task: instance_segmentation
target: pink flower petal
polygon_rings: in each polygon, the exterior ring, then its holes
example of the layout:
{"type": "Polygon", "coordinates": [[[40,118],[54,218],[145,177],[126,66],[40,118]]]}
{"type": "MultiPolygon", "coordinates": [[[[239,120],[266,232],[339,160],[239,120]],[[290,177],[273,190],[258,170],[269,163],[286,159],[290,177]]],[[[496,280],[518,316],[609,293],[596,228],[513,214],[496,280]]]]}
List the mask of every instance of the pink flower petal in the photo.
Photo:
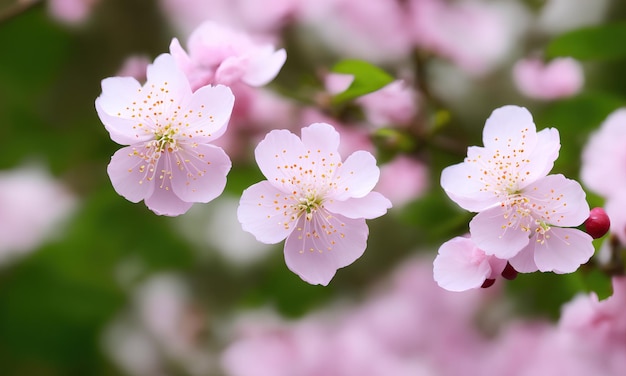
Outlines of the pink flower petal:
{"type": "Polygon", "coordinates": [[[362,151],[356,151],[346,159],[342,165],[337,169],[334,178],[337,183],[336,189],[336,193],[331,196],[336,200],[344,200],[348,198],[358,198],[363,197],[369,193],[379,181],[380,171],[376,164],[376,160],[370,152],[362,151]]]}
{"type": "Polygon", "coordinates": [[[558,130],[554,128],[547,128],[537,133],[537,141],[534,147],[526,159],[525,163],[520,166],[519,174],[521,178],[517,188],[522,189],[529,184],[547,175],[553,169],[554,161],[558,158],[560,147],[560,139],[558,130]]]}
{"type": "Polygon", "coordinates": [[[470,222],[469,226],[472,239],[478,248],[484,250],[486,254],[495,256],[501,259],[509,259],[517,254],[523,248],[528,244],[531,233],[523,230],[517,226],[508,227],[509,220],[506,209],[500,206],[495,207],[478,213],[470,222]]]}
{"type": "Polygon", "coordinates": [[[593,245],[591,236],[579,230],[572,228],[557,228],[553,227],[546,233],[551,236],[543,242],[539,242],[535,241],[535,261],[539,270],[543,272],[552,271],[556,273],[570,273],[576,271],[580,265],[587,262],[594,253],[595,249],[593,245]]]}
{"type": "Polygon", "coordinates": [[[155,213],[159,215],[170,216],[177,216],[185,213],[192,207],[193,203],[183,201],[174,194],[171,190],[167,190],[157,187],[156,188],[153,194],[145,200],[146,206],[155,213]]]}
{"type": "Polygon", "coordinates": [[[226,176],[230,170],[231,166],[231,161],[224,151],[219,147],[212,145],[198,144],[200,145],[186,145],[177,152],[171,154],[171,158],[173,163],[172,178],[171,184],[175,194],[184,201],[193,202],[201,202],[206,203],[214,199],[222,193],[226,185],[226,176]]]}
{"type": "Polygon", "coordinates": [[[237,212],[238,219],[244,230],[254,235],[258,241],[268,244],[274,244],[279,242],[286,238],[294,229],[295,220],[297,219],[297,211],[292,208],[293,203],[293,197],[278,189],[268,181],[262,181],[247,188],[242,194],[237,212]]]}
{"type": "Polygon", "coordinates": [[[234,104],[234,96],[230,88],[222,85],[215,86],[204,86],[194,92],[189,102],[185,103],[181,109],[181,113],[177,117],[178,123],[182,130],[182,136],[192,138],[196,142],[210,142],[223,135],[226,130],[234,104]]]}
{"type": "Polygon", "coordinates": [[[304,161],[300,157],[306,155],[307,149],[299,138],[292,133],[286,130],[273,130],[267,134],[265,138],[258,145],[255,150],[255,158],[260,169],[269,182],[278,187],[286,186],[285,191],[291,191],[291,185],[288,180],[295,174],[289,168],[294,165],[300,166],[304,161]]]}
{"type": "Polygon", "coordinates": [[[535,239],[532,239],[529,244],[513,257],[508,260],[511,265],[517,271],[521,273],[531,273],[539,270],[535,262],[535,249],[536,243],[535,239]]]}
{"type": "Polygon", "coordinates": [[[137,126],[141,121],[133,117],[127,110],[128,105],[136,100],[140,86],[139,82],[131,77],[112,77],[102,80],[102,92],[95,102],[96,109],[99,116],[105,127],[110,134],[111,139],[117,143],[123,145],[128,145],[149,140],[154,136],[150,133],[147,133],[137,126]]]}
{"type": "Polygon", "coordinates": [[[529,150],[536,145],[536,128],[531,114],[526,108],[509,105],[495,109],[487,120],[483,132],[483,143],[486,148],[493,150],[498,150],[501,154],[508,155],[513,155],[512,150],[529,150]]]}
{"type": "Polygon", "coordinates": [[[169,155],[164,155],[159,160],[155,170],[157,173],[153,182],[154,186],[152,194],[144,200],[147,207],[158,215],[175,216],[183,214],[189,210],[193,204],[192,202],[186,202],[180,199],[174,192],[171,186],[171,175],[162,171],[171,171],[171,161],[169,155]]]}
{"type": "MultiPolygon", "coordinates": [[[[169,54],[165,53],[156,57],[153,63],[147,67],[147,83],[149,82],[151,86],[145,85],[143,92],[151,91],[154,88],[151,99],[155,104],[160,98],[165,101],[160,105],[166,108],[170,106],[169,98],[175,98],[178,103],[185,101],[191,93],[191,89],[186,76],[179,66],[176,63],[175,59],[169,54]],[[157,89],[163,88],[162,91],[157,89]]],[[[151,106],[149,99],[147,105],[147,108],[151,106]]],[[[149,108],[147,111],[150,112],[149,108]]]]}
{"type": "Polygon", "coordinates": [[[320,150],[325,153],[332,152],[336,153],[339,147],[340,139],[340,135],[331,125],[324,123],[314,123],[309,126],[302,129],[301,134],[302,143],[310,150],[320,150]]]}
{"type": "Polygon", "coordinates": [[[435,259],[433,265],[434,278],[438,285],[443,288],[450,291],[464,291],[475,288],[479,288],[483,283],[492,273],[490,264],[484,252],[477,248],[471,239],[462,237],[456,237],[444,243],[440,246],[438,255],[435,259]]]}
{"type": "Polygon", "coordinates": [[[258,55],[253,59],[251,59],[246,72],[242,79],[248,85],[257,87],[265,85],[274,79],[278,74],[285,62],[287,57],[285,49],[276,50],[275,52],[273,46],[266,46],[258,50],[258,55]]]}
{"type": "Polygon", "coordinates": [[[295,231],[287,239],[285,245],[285,259],[289,269],[300,276],[303,280],[311,284],[327,285],[335,274],[337,269],[350,265],[364,253],[368,234],[368,229],[364,219],[350,219],[337,214],[331,214],[318,211],[311,220],[306,219],[306,216],[302,216],[297,223],[295,231]]]}
{"type": "Polygon", "coordinates": [[[112,157],[107,169],[109,177],[116,192],[130,201],[135,203],[140,201],[151,195],[154,189],[154,182],[147,178],[153,175],[150,170],[155,168],[148,163],[144,157],[140,156],[141,153],[146,153],[149,149],[142,146],[128,146],[117,151],[112,157]]]}
{"type": "Polygon", "coordinates": [[[538,205],[534,208],[546,223],[556,226],[563,227],[577,226],[583,223],[589,216],[590,210],[585,198],[585,193],[579,183],[573,180],[565,178],[563,175],[549,175],[531,185],[524,189],[523,194],[538,205]]]}
{"type": "Polygon", "coordinates": [[[344,201],[330,200],[324,204],[324,208],[333,213],[340,213],[349,218],[360,218],[371,219],[379,217],[385,214],[392,205],[390,201],[381,194],[377,192],[371,192],[362,198],[350,198],[344,201]]]}
{"type": "Polygon", "coordinates": [[[468,156],[465,162],[446,167],[441,173],[440,184],[449,197],[462,208],[469,211],[478,212],[486,209],[498,203],[500,198],[489,190],[484,189],[486,184],[484,173],[482,164],[476,161],[482,160],[482,155],[487,152],[485,148],[479,147],[470,147],[468,150],[468,156]]]}

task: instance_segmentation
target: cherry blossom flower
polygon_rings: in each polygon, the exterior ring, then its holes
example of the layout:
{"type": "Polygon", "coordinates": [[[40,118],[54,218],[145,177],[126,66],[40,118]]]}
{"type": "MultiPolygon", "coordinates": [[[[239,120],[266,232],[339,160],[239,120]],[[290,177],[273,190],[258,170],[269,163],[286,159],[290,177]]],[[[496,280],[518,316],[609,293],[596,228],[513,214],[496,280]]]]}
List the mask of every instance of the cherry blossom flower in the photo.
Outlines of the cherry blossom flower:
{"type": "Polygon", "coordinates": [[[224,134],[233,106],[234,98],[230,89],[224,86],[204,87],[193,93],[185,76],[169,54],[161,54],[147,70],[147,82],[142,86],[132,77],[112,77],[102,81],[102,93],[96,100],[96,110],[114,142],[127,146],[117,151],[113,156],[107,170],[116,191],[131,202],[143,201],[156,214],[174,216],[187,212],[194,202],[209,202],[222,193],[226,183],[226,176],[231,167],[230,159],[222,149],[209,143],[224,134]]]}
{"type": "Polygon", "coordinates": [[[364,220],[382,216],[392,205],[381,193],[371,192],[380,177],[375,158],[368,152],[358,150],[343,161],[337,150],[339,146],[339,134],[331,125],[324,123],[315,123],[302,129],[301,139],[287,130],[273,130],[260,142],[255,151],[256,160],[267,180],[255,184],[243,192],[238,210],[238,217],[244,230],[253,234],[262,243],[275,244],[286,238],[284,252],[287,266],[308,283],[327,285],[337,270],[352,263],[362,255],[366,247],[368,228],[364,220]]]}
{"type": "Polygon", "coordinates": [[[441,178],[441,185],[452,200],[467,210],[479,213],[470,221],[470,231],[473,242],[486,253],[508,261],[518,272],[551,271],[562,273],[573,272],[593,255],[592,237],[579,230],[570,228],[581,224],[589,217],[589,207],[580,184],[561,175],[547,175],[556,159],[560,146],[558,130],[551,128],[537,132],[530,113],[524,108],[513,106],[505,106],[494,111],[486,123],[483,135],[484,147],[468,147],[468,155],[464,162],[444,169],[441,178]]]}
{"type": "Polygon", "coordinates": [[[545,63],[538,59],[529,58],[518,61],[513,68],[513,81],[520,92],[526,96],[532,98],[546,100],[552,100],[571,96],[578,93],[582,88],[584,81],[584,76],[581,64],[577,61],[571,58],[558,58],[545,63]]]}
{"type": "Polygon", "coordinates": [[[481,287],[485,281],[491,279],[495,280],[502,272],[506,265],[506,261],[493,256],[486,255],[484,251],[478,248],[470,238],[466,237],[455,237],[441,245],[434,263],[434,278],[438,285],[443,288],[450,291],[464,291],[475,288],[481,287]]]}
{"type": "Polygon", "coordinates": [[[208,20],[200,25],[190,36],[188,40],[188,54],[181,46],[175,37],[170,44],[170,52],[187,76],[194,91],[207,84],[222,84],[230,86],[235,83],[241,82],[254,87],[263,86],[275,78],[285,62],[287,52],[283,49],[276,50],[271,44],[264,44],[254,41],[246,34],[235,31],[208,20]]]}

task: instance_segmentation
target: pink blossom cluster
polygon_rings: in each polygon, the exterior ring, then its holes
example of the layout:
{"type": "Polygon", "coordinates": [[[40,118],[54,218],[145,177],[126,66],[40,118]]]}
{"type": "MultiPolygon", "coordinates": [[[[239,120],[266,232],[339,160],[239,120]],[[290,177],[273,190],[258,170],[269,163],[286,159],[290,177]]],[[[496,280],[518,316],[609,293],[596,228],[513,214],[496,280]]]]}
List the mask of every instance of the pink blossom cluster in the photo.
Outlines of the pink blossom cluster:
{"type": "Polygon", "coordinates": [[[626,175],[624,163],[626,156],[625,144],[626,136],[626,108],[618,108],[607,117],[596,131],[592,133],[582,152],[581,179],[585,186],[605,199],[605,209],[611,220],[611,233],[615,235],[622,244],[626,244],[626,215],[624,209],[626,205],[626,194],[623,189],[626,179],[626,175]]]}
{"type": "Polygon", "coordinates": [[[420,261],[410,261],[394,273],[390,282],[380,287],[360,305],[318,312],[295,321],[269,320],[258,315],[241,320],[236,327],[235,339],[222,354],[221,363],[228,376],[347,375],[481,375],[486,376],[507,375],[518,376],[541,375],[595,375],[616,376],[622,374],[626,359],[623,355],[626,348],[626,322],[624,318],[626,279],[613,278],[614,296],[600,302],[595,294],[580,295],[563,307],[561,319],[556,325],[544,320],[526,320],[498,317],[497,312],[506,308],[493,294],[481,294],[476,291],[460,295],[440,289],[431,279],[427,263],[420,261]]]}
{"type": "Polygon", "coordinates": [[[303,43],[319,40],[332,50],[345,56],[377,62],[391,62],[404,60],[418,47],[450,61],[455,65],[472,74],[482,74],[492,69],[501,62],[517,38],[517,19],[522,18],[519,12],[479,1],[450,2],[445,0],[373,0],[365,2],[356,0],[325,0],[319,1],[281,0],[259,3],[252,0],[222,0],[209,2],[198,0],[161,0],[162,8],[176,26],[185,34],[205,20],[209,20],[235,25],[241,29],[277,38],[283,29],[290,27],[305,35],[303,43]]]}
{"type": "MultiPolygon", "coordinates": [[[[223,149],[213,143],[225,133],[234,107],[235,97],[229,86],[242,85],[262,86],[272,80],[285,62],[286,55],[283,49],[276,51],[271,44],[257,44],[246,35],[207,21],[190,36],[188,54],[175,38],[170,46],[171,54],[162,54],[147,68],[146,81],[142,86],[134,77],[111,77],[102,81],[102,93],[96,100],[96,109],[101,120],[115,142],[126,146],[114,154],[107,170],[116,191],[132,202],[144,201],[149,208],[158,214],[174,216],[184,213],[196,202],[209,202],[221,194],[226,184],[226,176],[231,168],[231,161],[223,149]]],[[[137,67],[142,65],[141,60],[129,62],[125,70],[138,76],[137,67]]]]}
{"type": "Polygon", "coordinates": [[[537,132],[531,115],[524,107],[506,106],[495,110],[487,120],[483,132],[484,147],[470,146],[464,162],[443,169],[441,176],[441,185],[449,197],[464,209],[477,213],[469,223],[470,239],[455,239],[442,245],[434,265],[435,279],[443,288],[458,291],[479,287],[485,281],[502,272],[506,261],[518,272],[528,273],[536,271],[562,273],[574,272],[594,254],[591,235],[572,227],[580,226],[589,216],[589,207],[585,199],[585,193],[579,183],[560,174],[549,175],[560,149],[559,132],[552,127],[537,132]]]}

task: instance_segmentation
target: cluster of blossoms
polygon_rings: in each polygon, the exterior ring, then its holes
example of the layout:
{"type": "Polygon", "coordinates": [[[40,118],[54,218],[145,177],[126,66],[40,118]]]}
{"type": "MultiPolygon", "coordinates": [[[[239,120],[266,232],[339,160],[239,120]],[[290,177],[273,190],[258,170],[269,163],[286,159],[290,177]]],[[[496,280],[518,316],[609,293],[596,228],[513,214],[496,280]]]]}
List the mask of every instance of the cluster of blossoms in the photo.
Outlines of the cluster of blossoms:
{"type": "MultiPolygon", "coordinates": [[[[272,80],[285,62],[286,56],[284,49],[276,51],[272,45],[254,43],[247,36],[207,21],[191,34],[188,55],[176,38],[172,41],[169,54],[161,54],[147,67],[146,82],[142,86],[134,77],[111,77],[102,81],[102,93],[95,102],[98,115],[114,141],[125,146],[114,154],[107,170],[116,191],[131,202],[144,201],[148,208],[160,215],[176,216],[187,212],[195,202],[207,203],[218,197],[225,189],[227,175],[231,168],[231,160],[224,150],[212,142],[225,134],[237,95],[237,88],[242,85],[261,86],[272,80]]],[[[238,215],[244,229],[264,243],[276,243],[286,238],[285,256],[288,267],[311,284],[328,284],[338,268],[349,265],[362,255],[366,247],[368,228],[364,220],[382,216],[391,206],[390,200],[372,190],[378,181],[380,173],[374,157],[367,151],[356,152],[343,162],[338,151],[340,134],[330,125],[319,123],[303,129],[301,139],[286,130],[272,130],[257,147],[255,156],[261,170],[269,180],[252,186],[243,193],[238,215]]]]}
{"type": "Polygon", "coordinates": [[[506,106],[495,110],[486,122],[483,133],[484,147],[470,146],[465,161],[442,170],[441,185],[450,198],[464,209],[477,213],[469,224],[470,238],[457,238],[443,244],[434,263],[435,280],[444,288],[457,291],[479,287],[488,280],[493,279],[504,270],[507,262],[517,271],[526,273],[536,271],[562,273],[572,273],[582,264],[588,261],[594,252],[591,235],[572,227],[580,226],[589,216],[590,211],[580,184],[559,174],[548,175],[558,155],[560,144],[558,130],[550,128],[537,132],[531,115],[524,107],[506,106]]]}
{"type": "Polygon", "coordinates": [[[614,296],[602,301],[594,294],[580,294],[564,305],[561,318],[556,324],[543,320],[508,319],[501,329],[487,334],[476,326],[477,321],[485,324],[491,319],[485,313],[485,307],[493,308],[502,290],[495,288],[483,294],[473,290],[461,295],[442,290],[432,281],[426,261],[409,260],[393,274],[391,279],[361,304],[333,311],[326,310],[291,322],[275,318],[269,320],[266,313],[243,318],[236,327],[236,338],[220,357],[225,374],[233,376],[334,375],[340,376],[363,375],[511,375],[516,376],[539,375],[620,375],[626,365],[626,358],[622,355],[626,349],[626,320],[624,316],[626,279],[622,277],[613,277],[614,296]]]}

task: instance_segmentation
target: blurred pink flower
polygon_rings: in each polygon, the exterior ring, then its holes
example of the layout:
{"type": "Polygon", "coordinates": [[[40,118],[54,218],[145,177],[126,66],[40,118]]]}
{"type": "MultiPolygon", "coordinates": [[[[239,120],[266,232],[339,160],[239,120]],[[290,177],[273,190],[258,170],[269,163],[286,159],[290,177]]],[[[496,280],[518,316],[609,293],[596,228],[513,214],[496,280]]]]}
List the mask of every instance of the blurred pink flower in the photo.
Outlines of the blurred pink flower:
{"type": "Polygon", "coordinates": [[[267,0],[263,1],[253,0],[160,0],[161,6],[165,15],[183,34],[187,34],[204,22],[209,20],[250,32],[265,34],[274,34],[279,32],[281,28],[287,24],[293,16],[299,0],[267,0]]]}
{"type": "Polygon", "coordinates": [[[578,183],[561,175],[547,175],[558,155],[560,144],[558,130],[551,128],[537,132],[531,115],[524,107],[506,106],[495,110],[485,124],[483,135],[484,147],[471,146],[468,150],[468,155],[464,162],[446,168],[442,171],[441,184],[449,197],[464,209],[479,213],[470,221],[470,233],[475,244],[487,254],[506,260],[519,272],[552,271],[559,273],[571,273],[594,254],[592,238],[587,234],[572,227],[582,224],[589,217],[589,207],[585,199],[585,193],[578,183]]]}
{"type": "Polygon", "coordinates": [[[187,76],[194,91],[205,85],[216,84],[232,85],[239,82],[255,87],[265,85],[275,78],[285,62],[286,58],[286,53],[284,49],[277,50],[270,44],[257,43],[244,33],[238,32],[213,22],[207,21],[194,30],[188,40],[188,54],[181,46],[175,37],[170,44],[170,52],[187,76]]]}
{"type": "Polygon", "coordinates": [[[562,98],[577,94],[582,88],[584,81],[584,76],[581,64],[577,61],[571,58],[558,58],[545,63],[539,59],[529,58],[518,61],[513,68],[513,80],[518,90],[523,94],[531,98],[546,100],[550,100],[562,98]]]}
{"type": "Polygon", "coordinates": [[[380,179],[375,189],[389,199],[392,203],[394,207],[399,207],[421,196],[428,186],[428,168],[421,162],[412,158],[400,155],[396,157],[391,161],[385,164],[380,167],[380,179]]]}
{"type": "Polygon", "coordinates": [[[489,70],[505,56],[512,43],[513,37],[513,31],[504,14],[499,10],[484,2],[474,1],[449,2],[442,0],[409,0],[409,8],[413,38],[418,46],[448,59],[469,73],[482,74],[489,70]]]}
{"type": "Polygon", "coordinates": [[[54,180],[47,171],[39,167],[23,167],[12,170],[0,171],[0,263],[4,263],[23,254],[34,250],[58,231],[60,226],[76,208],[77,200],[62,183],[54,180]]]}
{"type": "Polygon", "coordinates": [[[328,309],[295,321],[268,323],[261,317],[249,317],[246,324],[239,323],[238,335],[222,354],[221,359],[225,373],[231,376],[316,376],[320,375],[331,376],[443,375],[476,374],[487,340],[474,325],[476,314],[488,299],[492,292],[471,292],[459,295],[441,289],[433,282],[429,263],[419,260],[408,260],[361,304],[340,310],[328,309]]]}
{"type": "Polygon", "coordinates": [[[582,152],[581,177],[582,182],[591,190],[607,198],[622,195],[626,184],[626,108],[620,108],[609,115],[600,126],[590,137],[582,152]]]}
{"type": "Polygon", "coordinates": [[[209,202],[222,193],[226,183],[226,176],[232,166],[230,160],[221,148],[209,144],[224,133],[232,110],[234,98],[230,89],[224,86],[206,86],[193,93],[185,76],[170,55],[162,54],[148,67],[146,83],[142,86],[133,77],[113,77],[102,80],[102,93],[96,100],[96,108],[99,116],[114,141],[122,145],[129,145],[117,151],[113,156],[107,170],[116,191],[131,202],[145,201],[146,205],[157,214],[175,216],[186,212],[194,202],[209,202]]]}
{"type": "Polygon", "coordinates": [[[317,1],[300,1],[295,16],[299,26],[309,36],[314,36],[323,42],[325,46],[343,56],[363,59],[374,62],[385,62],[401,60],[410,54],[412,46],[408,22],[403,6],[400,1],[378,0],[361,1],[357,0],[319,0],[317,1]]]}
{"type": "Polygon", "coordinates": [[[369,123],[377,127],[392,126],[404,126],[409,125],[417,113],[417,92],[402,80],[397,80],[376,91],[358,98],[356,102],[361,105],[369,123]]]}
{"type": "Polygon", "coordinates": [[[365,252],[368,230],[365,220],[382,216],[392,204],[378,192],[371,192],[379,178],[379,170],[373,155],[364,151],[356,151],[343,162],[337,150],[339,146],[339,134],[330,124],[316,123],[302,129],[301,138],[286,130],[274,130],[256,147],[255,156],[260,169],[267,179],[250,187],[243,192],[238,211],[238,217],[244,229],[254,235],[261,242],[270,244],[277,243],[287,238],[284,249],[287,266],[304,280],[312,284],[327,285],[338,269],[351,264],[365,252]]]}
{"type": "Polygon", "coordinates": [[[439,286],[449,291],[464,291],[481,287],[487,279],[496,279],[502,272],[506,265],[506,260],[499,259],[494,256],[486,255],[484,251],[478,248],[470,238],[466,237],[456,237],[440,245],[438,254],[434,261],[434,267],[433,271],[435,280],[439,286]]]}
{"type": "Polygon", "coordinates": [[[151,62],[149,58],[145,55],[132,55],[125,59],[123,64],[117,72],[116,76],[127,77],[132,77],[139,81],[145,81],[147,77],[146,76],[147,67],[149,66],[151,62]]]}
{"type": "Polygon", "coordinates": [[[76,25],[85,22],[90,15],[93,8],[100,0],[50,0],[48,3],[48,9],[52,17],[58,21],[70,25],[76,25]]]}

